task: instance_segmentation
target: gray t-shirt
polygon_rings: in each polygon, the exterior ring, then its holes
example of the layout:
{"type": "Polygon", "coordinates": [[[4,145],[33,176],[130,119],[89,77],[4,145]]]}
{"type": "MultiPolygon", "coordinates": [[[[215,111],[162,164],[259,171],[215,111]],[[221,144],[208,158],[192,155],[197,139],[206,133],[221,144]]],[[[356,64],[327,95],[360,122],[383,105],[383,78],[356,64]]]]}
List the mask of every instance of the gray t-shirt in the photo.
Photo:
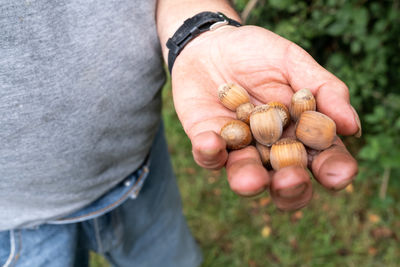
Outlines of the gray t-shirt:
{"type": "Polygon", "coordinates": [[[160,119],[160,91],[165,79],[163,66],[155,24],[155,0],[126,0],[104,1],[80,0],[28,0],[24,1],[0,0],[0,230],[30,226],[70,213],[88,204],[109,190],[137,168],[147,154],[160,119]]]}

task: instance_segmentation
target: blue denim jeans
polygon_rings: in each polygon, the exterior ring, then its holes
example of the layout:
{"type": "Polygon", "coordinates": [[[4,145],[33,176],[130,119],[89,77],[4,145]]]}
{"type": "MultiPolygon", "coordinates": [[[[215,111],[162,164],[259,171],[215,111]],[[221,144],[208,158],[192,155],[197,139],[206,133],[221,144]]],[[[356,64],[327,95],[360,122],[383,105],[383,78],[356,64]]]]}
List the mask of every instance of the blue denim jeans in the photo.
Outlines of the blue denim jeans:
{"type": "Polygon", "coordinates": [[[189,230],[183,215],[181,201],[175,178],[171,166],[163,131],[162,125],[158,132],[149,157],[142,166],[111,191],[90,205],[66,217],[49,222],[32,229],[16,229],[0,232],[0,266],[33,267],[49,266],[53,267],[80,266],[88,266],[89,256],[89,249],[104,255],[113,266],[164,267],[190,267],[199,266],[202,259],[201,254],[189,230]]]}

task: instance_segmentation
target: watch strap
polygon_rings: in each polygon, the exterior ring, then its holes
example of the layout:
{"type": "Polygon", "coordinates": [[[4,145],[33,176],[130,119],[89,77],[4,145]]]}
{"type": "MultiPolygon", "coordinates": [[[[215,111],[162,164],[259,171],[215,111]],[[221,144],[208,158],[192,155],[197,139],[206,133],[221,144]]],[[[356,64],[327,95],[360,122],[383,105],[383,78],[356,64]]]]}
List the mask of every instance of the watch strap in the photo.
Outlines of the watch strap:
{"type": "Polygon", "coordinates": [[[166,45],[169,50],[168,57],[168,67],[171,74],[173,65],[177,57],[183,49],[189,42],[202,33],[210,30],[214,30],[224,25],[230,25],[238,27],[242,25],[238,22],[225,16],[225,15],[219,12],[217,13],[211,12],[205,11],[207,12],[202,12],[184,21],[183,25],[180,27],[178,29],[172,37],[168,39],[166,45]]]}

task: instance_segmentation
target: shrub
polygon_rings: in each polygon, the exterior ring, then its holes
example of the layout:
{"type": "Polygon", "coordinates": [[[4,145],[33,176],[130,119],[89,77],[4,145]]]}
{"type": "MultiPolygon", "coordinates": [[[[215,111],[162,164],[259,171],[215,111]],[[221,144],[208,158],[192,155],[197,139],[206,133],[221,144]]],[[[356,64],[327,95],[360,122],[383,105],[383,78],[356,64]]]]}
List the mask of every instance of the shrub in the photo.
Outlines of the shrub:
{"type": "MultiPolygon", "coordinates": [[[[359,143],[350,138],[350,149],[356,154],[361,166],[360,179],[370,178],[384,173],[383,177],[387,181],[390,174],[393,176],[400,173],[400,67],[400,1],[331,0],[272,0],[266,1],[260,0],[248,17],[247,23],[262,26],[300,45],[312,55],[318,62],[337,76],[349,86],[352,104],[360,115],[363,127],[363,137],[359,143]]],[[[239,11],[243,10],[249,1],[245,0],[234,0],[234,4],[239,11]]],[[[400,189],[400,182],[392,179],[391,183],[395,188],[400,189]]]]}

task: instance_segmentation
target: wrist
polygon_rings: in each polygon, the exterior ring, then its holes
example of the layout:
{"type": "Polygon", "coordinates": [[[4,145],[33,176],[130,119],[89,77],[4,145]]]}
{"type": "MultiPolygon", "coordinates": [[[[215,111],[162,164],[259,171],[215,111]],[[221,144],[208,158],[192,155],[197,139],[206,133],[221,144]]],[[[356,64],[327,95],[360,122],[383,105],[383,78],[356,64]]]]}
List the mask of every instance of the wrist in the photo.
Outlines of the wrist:
{"type": "Polygon", "coordinates": [[[168,49],[168,68],[171,73],[173,66],[176,59],[185,47],[191,42],[199,37],[199,35],[210,32],[214,32],[222,27],[229,26],[237,27],[241,26],[240,22],[234,20],[226,16],[220,12],[201,12],[190,18],[184,21],[184,22],[173,35],[173,36],[168,39],[166,46],[168,49]]]}
{"type": "Polygon", "coordinates": [[[199,13],[206,11],[216,12],[220,12],[233,19],[240,22],[240,18],[229,2],[228,0],[204,0],[200,1],[196,0],[157,0],[157,15],[156,19],[157,23],[157,29],[165,62],[167,62],[168,52],[166,45],[167,40],[172,36],[183,23],[187,19],[192,17],[199,13]]]}

